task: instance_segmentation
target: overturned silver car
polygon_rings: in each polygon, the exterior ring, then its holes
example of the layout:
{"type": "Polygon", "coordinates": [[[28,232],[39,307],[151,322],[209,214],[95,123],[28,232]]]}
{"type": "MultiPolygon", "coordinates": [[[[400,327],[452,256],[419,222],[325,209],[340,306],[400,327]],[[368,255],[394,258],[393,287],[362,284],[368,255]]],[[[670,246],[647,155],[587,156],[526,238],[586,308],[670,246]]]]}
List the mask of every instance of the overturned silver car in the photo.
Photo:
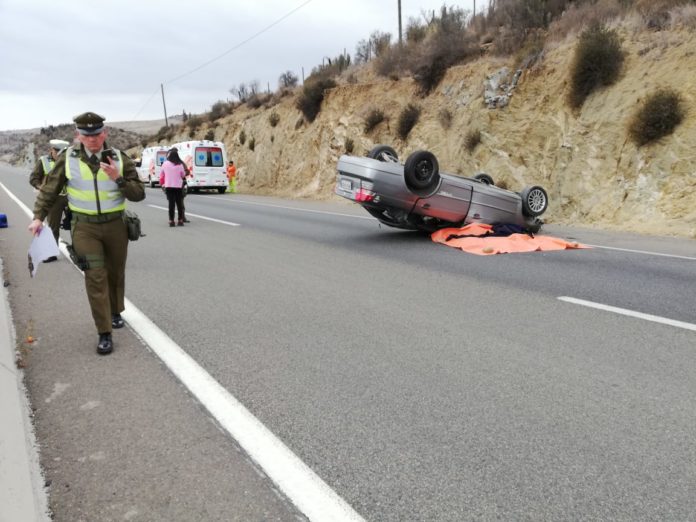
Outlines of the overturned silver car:
{"type": "Polygon", "coordinates": [[[547,192],[541,186],[528,186],[518,193],[496,187],[490,175],[481,173],[469,178],[440,172],[438,162],[434,154],[424,150],[413,152],[402,165],[394,149],[387,145],[378,145],[373,148],[366,157],[343,155],[339,158],[337,166],[338,173],[335,193],[358,203],[383,224],[401,229],[431,231],[442,228],[475,223],[518,225],[530,233],[538,232],[543,222],[538,218],[546,211],[548,204],[547,192]]]}

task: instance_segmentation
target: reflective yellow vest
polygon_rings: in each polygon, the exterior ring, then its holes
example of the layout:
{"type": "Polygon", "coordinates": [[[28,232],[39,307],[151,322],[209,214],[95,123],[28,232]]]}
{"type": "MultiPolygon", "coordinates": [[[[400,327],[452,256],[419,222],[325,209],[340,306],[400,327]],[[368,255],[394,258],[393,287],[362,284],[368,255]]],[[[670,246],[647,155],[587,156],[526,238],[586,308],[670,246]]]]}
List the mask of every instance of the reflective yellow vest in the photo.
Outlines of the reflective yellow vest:
{"type": "Polygon", "coordinates": [[[55,162],[47,155],[41,155],[40,159],[43,169],[44,176],[46,176],[54,166],[55,162]]]}
{"type": "MultiPolygon", "coordinates": [[[[117,212],[125,210],[125,199],[117,184],[109,178],[107,174],[101,169],[94,175],[87,164],[80,159],[79,151],[69,147],[66,152],[65,174],[67,179],[67,185],[68,205],[71,210],[86,214],[94,215],[117,212]]],[[[118,149],[112,149],[117,157],[115,161],[119,170],[119,174],[123,176],[123,163],[121,153],[118,149]]]]}

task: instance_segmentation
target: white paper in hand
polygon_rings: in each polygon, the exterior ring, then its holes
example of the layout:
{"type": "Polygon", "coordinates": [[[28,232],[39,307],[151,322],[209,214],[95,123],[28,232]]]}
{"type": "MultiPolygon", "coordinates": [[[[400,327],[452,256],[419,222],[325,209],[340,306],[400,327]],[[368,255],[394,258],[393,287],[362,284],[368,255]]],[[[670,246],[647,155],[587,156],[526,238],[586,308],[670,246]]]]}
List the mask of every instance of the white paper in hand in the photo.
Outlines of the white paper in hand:
{"type": "Polygon", "coordinates": [[[39,264],[50,257],[57,256],[59,255],[59,250],[51,229],[48,227],[44,226],[38,235],[34,236],[28,252],[29,256],[31,277],[34,277],[38,268],[39,264]]]}

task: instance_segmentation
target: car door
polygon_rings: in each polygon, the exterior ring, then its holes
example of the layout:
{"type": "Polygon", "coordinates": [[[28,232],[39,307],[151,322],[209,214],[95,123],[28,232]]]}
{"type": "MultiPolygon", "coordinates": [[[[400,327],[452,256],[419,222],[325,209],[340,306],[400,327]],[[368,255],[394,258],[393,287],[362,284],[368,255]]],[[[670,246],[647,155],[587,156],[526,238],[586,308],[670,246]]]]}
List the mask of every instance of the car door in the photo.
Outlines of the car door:
{"type": "Polygon", "coordinates": [[[413,212],[420,215],[435,218],[454,223],[458,223],[464,220],[469,210],[472,196],[472,190],[471,183],[462,179],[458,179],[453,176],[443,174],[437,191],[431,196],[419,198],[414,208],[413,212]]]}

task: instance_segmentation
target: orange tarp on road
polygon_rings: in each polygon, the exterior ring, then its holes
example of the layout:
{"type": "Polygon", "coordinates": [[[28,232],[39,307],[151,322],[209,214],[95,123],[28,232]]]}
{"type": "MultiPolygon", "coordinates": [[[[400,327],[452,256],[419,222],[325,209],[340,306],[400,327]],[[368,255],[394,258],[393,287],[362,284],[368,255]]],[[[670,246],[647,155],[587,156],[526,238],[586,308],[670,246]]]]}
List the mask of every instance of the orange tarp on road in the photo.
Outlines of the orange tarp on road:
{"type": "Polygon", "coordinates": [[[466,252],[479,255],[489,255],[506,253],[544,251],[589,248],[588,246],[558,238],[549,236],[532,236],[525,234],[517,233],[506,236],[485,236],[493,232],[493,226],[485,224],[471,224],[461,228],[449,228],[438,230],[431,235],[432,240],[437,243],[441,243],[451,247],[458,248],[466,252]],[[446,239],[451,236],[461,236],[463,235],[476,237],[465,237],[446,239]]]}

